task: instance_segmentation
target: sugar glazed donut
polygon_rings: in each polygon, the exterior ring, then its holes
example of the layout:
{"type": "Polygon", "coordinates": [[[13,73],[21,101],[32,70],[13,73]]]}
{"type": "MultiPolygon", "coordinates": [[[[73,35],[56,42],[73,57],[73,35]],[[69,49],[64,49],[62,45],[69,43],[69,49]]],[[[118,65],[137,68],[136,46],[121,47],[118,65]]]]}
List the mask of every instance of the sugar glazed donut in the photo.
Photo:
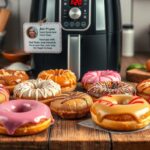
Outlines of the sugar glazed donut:
{"type": "Polygon", "coordinates": [[[92,98],[87,94],[82,92],[66,92],[68,93],[63,93],[62,95],[51,98],[50,106],[51,110],[62,118],[69,119],[75,119],[83,117],[87,115],[90,111],[90,107],[92,106],[93,102],[92,98]]]}
{"type": "Polygon", "coordinates": [[[25,99],[38,100],[42,102],[47,104],[49,102],[49,98],[50,98],[54,96],[58,95],[62,92],[61,91],[60,85],[59,85],[51,80],[44,80],[38,79],[36,80],[28,80],[17,85],[14,89],[14,98],[17,99],[17,98],[21,99],[25,99]]]}
{"type": "Polygon", "coordinates": [[[14,100],[7,102],[0,105],[0,134],[13,135],[13,136],[23,135],[29,135],[41,132],[42,131],[49,127],[50,125],[54,123],[54,121],[50,111],[49,107],[39,102],[31,100],[14,100]]]}
{"type": "Polygon", "coordinates": [[[50,79],[59,84],[61,87],[62,92],[69,92],[75,90],[75,89],[77,85],[77,79],[75,75],[72,71],[68,70],[58,69],[54,69],[56,70],[50,70],[42,71],[38,76],[38,78],[46,80],[50,79]]]}
{"type": "Polygon", "coordinates": [[[119,73],[115,71],[109,70],[105,70],[103,71],[90,71],[85,74],[84,75],[81,82],[82,82],[83,87],[86,89],[91,85],[95,83],[102,82],[108,82],[110,81],[119,82],[121,81],[121,77],[119,73]]]}
{"type": "Polygon", "coordinates": [[[0,104],[4,102],[9,101],[9,97],[10,95],[8,91],[8,90],[3,87],[0,87],[0,104]]]}
{"type": "Polygon", "coordinates": [[[139,83],[136,88],[137,88],[137,95],[141,96],[142,97],[148,101],[150,104],[150,79],[146,79],[148,80],[145,80],[139,83]]]}
{"type": "Polygon", "coordinates": [[[91,110],[92,120],[98,125],[104,128],[112,130],[125,131],[135,130],[143,128],[149,124],[150,122],[150,106],[147,101],[142,98],[137,96],[125,95],[113,95],[111,96],[105,96],[99,99],[100,100],[96,102],[92,105],[91,110]]]}
{"type": "Polygon", "coordinates": [[[106,95],[119,94],[128,94],[132,95],[136,93],[136,91],[135,87],[134,87],[131,85],[127,83],[123,82],[99,82],[101,83],[96,83],[88,87],[87,92],[90,96],[92,96],[94,100],[95,100],[101,97],[106,95]]]}
{"type": "Polygon", "coordinates": [[[22,71],[18,71],[10,70],[0,69],[0,84],[6,87],[6,90],[7,88],[10,92],[11,93],[12,93],[15,86],[20,83],[24,81],[29,79],[29,76],[25,73],[27,72],[22,71]]]}

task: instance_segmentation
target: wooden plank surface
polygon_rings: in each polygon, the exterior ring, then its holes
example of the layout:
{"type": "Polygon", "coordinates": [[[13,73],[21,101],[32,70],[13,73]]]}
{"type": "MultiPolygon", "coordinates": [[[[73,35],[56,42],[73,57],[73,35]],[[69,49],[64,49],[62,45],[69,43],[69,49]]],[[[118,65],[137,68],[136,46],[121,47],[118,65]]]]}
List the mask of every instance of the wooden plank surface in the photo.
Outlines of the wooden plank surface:
{"type": "Polygon", "coordinates": [[[146,130],[141,132],[130,134],[111,134],[112,144],[111,143],[112,147],[111,149],[114,150],[150,150],[150,130],[146,130]]]}
{"type": "MultiPolygon", "coordinates": [[[[78,125],[79,120],[74,121],[72,120],[63,120],[57,117],[55,117],[56,121],[53,127],[48,130],[45,131],[36,135],[19,137],[0,136],[0,150],[7,150],[11,149],[18,150],[57,150],[61,149],[68,150],[98,150],[96,149],[105,150],[128,150],[132,149],[132,150],[136,149],[140,150],[144,149],[146,150],[150,149],[150,130],[132,134],[109,134],[105,132],[100,131],[82,127],[82,126],[78,125]]],[[[141,55],[137,55],[133,58],[125,58],[125,56],[122,60],[122,65],[121,74],[124,81],[125,79],[125,71],[129,64],[134,63],[144,63],[148,59],[150,55],[145,55],[139,54],[141,55]]]]}
{"type": "Polygon", "coordinates": [[[79,119],[78,121],[74,121],[58,120],[57,121],[51,131],[50,136],[50,140],[49,149],[52,150],[58,150],[62,148],[65,150],[99,150],[97,149],[105,150],[109,150],[110,148],[110,137],[108,133],[99,131],[97,130],[86,128],[79,125],[78,126],[79,119]]]}
{"type": "Polygon", "coordinates": [[[39,133],[39,134],[27,136],[13,137],[0,135],[0,150],[12,150],[10,149],[15,150],[48,150],[49,138],[49,130],[46,130],[46,131],[39,133]]]}

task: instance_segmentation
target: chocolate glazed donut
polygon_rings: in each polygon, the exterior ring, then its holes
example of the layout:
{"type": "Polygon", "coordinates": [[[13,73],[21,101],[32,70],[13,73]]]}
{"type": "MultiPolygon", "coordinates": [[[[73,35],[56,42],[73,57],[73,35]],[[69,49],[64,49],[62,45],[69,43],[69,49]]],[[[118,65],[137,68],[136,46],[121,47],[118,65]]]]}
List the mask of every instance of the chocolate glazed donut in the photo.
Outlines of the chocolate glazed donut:
{"type": "Polygon", "coordinates": [[[131,85],[124,82],[99,82],[101,83],[96,83],[92,85],[88,88],[87,93],[95,99],[99,98],[106,95],[119,94],[125,94],[134,95],[136,93],[136,89],[131,85]]]}
{"type": "Polygon", "coordinates": [[[92,99],[88,94],[80,92],[68,92],[66,93],[61,94],[63,95],[57,96],[55,97],[50,99],[50,107],[52,111],[53,112],[60,116],[61,118],[70,119],[80,118],[88,114],[90,110],[91,105],[93,104],[93,100],[92,99]]]}

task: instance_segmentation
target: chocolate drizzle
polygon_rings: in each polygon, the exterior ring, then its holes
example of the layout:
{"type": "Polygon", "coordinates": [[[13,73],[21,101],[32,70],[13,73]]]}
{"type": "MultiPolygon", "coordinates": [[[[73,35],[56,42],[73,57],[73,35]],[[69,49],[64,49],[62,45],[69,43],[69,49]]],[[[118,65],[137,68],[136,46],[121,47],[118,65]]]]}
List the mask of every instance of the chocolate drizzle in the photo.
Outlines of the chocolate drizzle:
{"type": "Polygon", "coordinates": [[[68,92],[63,94],[59,96],[57,96],[55,97],[50,99],[50,103],[55,101],[62,100],[61,104],[63,104],[67,102],[68,101],[75,99],[81,99],[85,101],[87,100],[83,97],[87,95],[86,94],[81,92],[68,92]]]}
{"type": "Polygon", "coordinates": [[[98,83],[91,85],[88,89],[88,94],[96,98],[98,98],[105,95],[116,94],[135,94],[136,92],[135,88],[131,85],[124,82],[100,82],[102,83],[98,83]]]}

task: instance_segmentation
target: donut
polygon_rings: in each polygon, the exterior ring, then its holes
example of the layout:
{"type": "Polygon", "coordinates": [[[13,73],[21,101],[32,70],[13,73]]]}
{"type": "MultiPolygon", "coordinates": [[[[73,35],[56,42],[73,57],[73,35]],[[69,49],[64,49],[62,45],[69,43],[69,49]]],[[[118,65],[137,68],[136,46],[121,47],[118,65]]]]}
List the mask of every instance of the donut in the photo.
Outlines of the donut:
{"type": "Polygon", "coordinates": [[[54,123],[54,121],[50,111],[49,107],[42,103],[37,101],[31,100],[11,100],[13,101],[6,102],[0,105],[0,134],[11,135],[13,136],[29,135],[38,133],[48,128],[50,125],[54,123]]]}
{"type": "Polygon", "coordinates": [[[110,130],[122,131],[126,131],[137,130],[146,127],[150,122],[150,106],[148,102],[144,99],[140,97],[136,96],[128,95],[123,95],[125,94],[121,95],[114,95],[101,97],[100,99],[93,104],[90,111],[91,111],[92,120],[98,125],[103,128],[110,130]]]}
{"type": "Polygon", "coordinates": [[[33,80],[28,80],[17,85],[14,89],[14,98],[17,99],[17,98],[20,99],[25,99],[38,100],[46,104],[49,102],[49,98],[53,97],[60,94],[61,92],[61,90],[60,85],[59,85],[51,80],[47,80],[37,79],[38,80],[31,79],[33,80]]]}
{"type": "Polygon", "coordinates": [[[41,71],[43,72],[39,73],[38,78],[46,80],[50,79],[59,84],[61,87],[62,92],[69,92],[75,90],[75,89],[77,85],[77,79],[75,75],[72,71],[68,70],[58,69],[53,70],[51,69],[52,70],[41,71]]]}
{"type": "Polygon", "coordinates": [[[87,92],[90,96],[92,96],[94,100],[95,100],[101,97],[106,95],[119,94],[130,94],[132,95],[136,93],[136,91],[135,87],[134,87],[131,85],[127,83],[123,82],[99,82],[101,83],[96,83],[88,87],[87,92]]]}
{"type": "Polygon", "coordinates": [[[4,102],[9,101],[9,98],[10,94],[9,96],[9,91],[3,87],[0,87],[0,104],[4,102]]]}
{"type": "Polygon", "coordinates": [[[136,88],[137,90],[137,95],[141,96],[142,97],[148,101],[150,104],[150,79],[146,79],[148,80],[145,80],[139,83],[136,88]]]}
{"type": "Polygon", "coordinates": [[[121,81],[121,77],[119,73],[115,71],[109,70],[106,70],[102,71],[90,71],[84,74],[84,75],[81,82],[82,82],[82,86],[86,89],[92,84],[100,82],[107,82],[112,81],[119,82],[121,81]]]}
{"type": "Polygon", "coordinates": [[[73,119],[80,118],[85,116],[90,112],[90,108],[93,103],[93,101],[91,97],[85,93],[76,91],[78,92],[67,92],[53,98],[51,98],[50,105],[51,110],[62,118],[65,119],[73,119]]]}
{"type": "Polygon", "coordinates": [[[22,71],[18,71],[10,70],[0,69],[0,84],[4,86],[5,86],[5,88],[9,90],[10,93],[12,93],[14,88],[17,84],[29,79],[29,77],[26,72],[22,71]]]}

